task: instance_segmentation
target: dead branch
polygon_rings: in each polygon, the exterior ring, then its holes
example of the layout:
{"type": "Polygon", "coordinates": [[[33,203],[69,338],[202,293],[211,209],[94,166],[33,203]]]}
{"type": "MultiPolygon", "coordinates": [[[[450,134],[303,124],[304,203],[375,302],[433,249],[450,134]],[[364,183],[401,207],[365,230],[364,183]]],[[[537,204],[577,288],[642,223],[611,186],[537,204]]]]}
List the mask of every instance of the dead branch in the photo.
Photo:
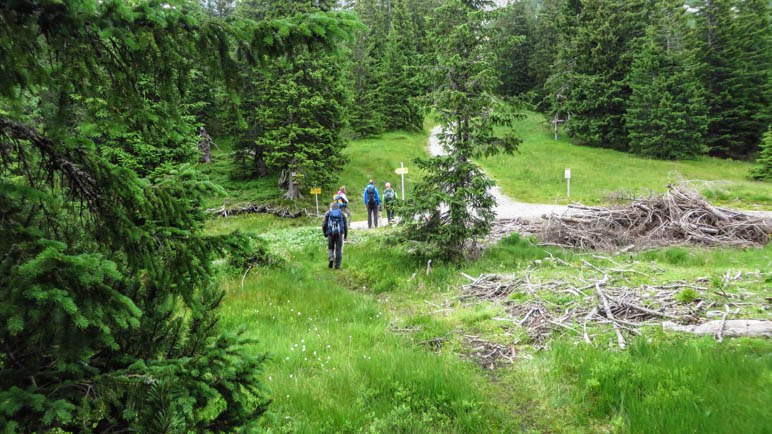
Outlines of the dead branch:
{"type": "Polygon", "coordinates": [[[538,235],[543,244],[576,247],[587,250],[594,249],[612,250],[616,249],[629,250],[633,245],[647,247],[688,244],[738,246],[760,246],[766,244],[772,231],[772,220],[713,206],[695,192],[671,185],[663,196],[637,201],[626,207],[610,208],[570,206],[570,213],[549,216],[542,231],[538,235]]]}

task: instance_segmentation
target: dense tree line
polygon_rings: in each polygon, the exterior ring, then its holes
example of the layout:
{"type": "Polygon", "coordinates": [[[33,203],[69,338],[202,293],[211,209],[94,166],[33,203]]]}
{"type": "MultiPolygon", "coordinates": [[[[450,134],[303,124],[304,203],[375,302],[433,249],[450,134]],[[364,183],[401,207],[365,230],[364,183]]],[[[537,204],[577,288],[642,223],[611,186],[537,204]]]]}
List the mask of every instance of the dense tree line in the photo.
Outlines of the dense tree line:
{"type": "Polygon", "coordinates": [[[498,23],[523,38],[515,44],[501,45],[510,59],[501,65],[502,91],[528,99],[552,118],[560,120],[575,140],[585,145],[611,148],[664,159],[690,158],[707,153],[719,157],[744,158],[754,157],[772,117],[770,106],[770,73],[772,69],[770,43],[770,2],[753,0],[708,0],[689,2],[665,0],[546,0],[542,2],[517,2],[509,6],[498,23]]]}

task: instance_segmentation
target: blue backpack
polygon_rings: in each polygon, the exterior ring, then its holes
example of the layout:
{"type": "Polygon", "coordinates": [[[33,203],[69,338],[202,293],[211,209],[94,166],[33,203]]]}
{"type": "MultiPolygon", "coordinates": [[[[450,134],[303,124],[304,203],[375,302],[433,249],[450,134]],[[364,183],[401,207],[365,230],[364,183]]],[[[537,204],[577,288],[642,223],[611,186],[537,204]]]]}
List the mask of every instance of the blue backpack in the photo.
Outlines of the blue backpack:
{"type": "Polygon", "coordinates": [[[346,208],[348,202],[347,201],[343,196],[339,195],[337,195],[334,199],[338,204],[340,209],[346,208]]]}
{"type": "Polygon", "coordinates": [[[340,210],[331,210],[328,216],[328,231],[329,235],[339,235],[343,233],[343,219],[342,214],[340,210]]]}

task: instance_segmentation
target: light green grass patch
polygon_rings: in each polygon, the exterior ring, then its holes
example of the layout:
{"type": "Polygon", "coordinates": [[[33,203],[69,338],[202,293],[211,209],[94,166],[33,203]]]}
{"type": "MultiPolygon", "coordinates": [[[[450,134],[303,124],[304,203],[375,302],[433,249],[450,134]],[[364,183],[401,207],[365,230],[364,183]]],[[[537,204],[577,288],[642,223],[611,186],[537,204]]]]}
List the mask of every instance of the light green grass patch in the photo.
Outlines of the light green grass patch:
{"type": "Polygon", "coordinates": [[[529,112],[524,119],[517,121],[513,128],[518,136],[523,139],[519,152],[512,156],[499,156],[482,159],[481,163],[488,174],[494,178],[504,193],[517,200],[533,203],[567,203],[574,201],[590,204],[607,203],[616,197],[647,196],[653,193],[659,194],[665,191],[667,184],[685,181],[708,181],[692,184],[696,189],[717,203],[745,208],[772,209],[772,190],[769,183],[750,181],[746,177],[754,164],[706,157],[687,161],[667,161],[648,159],[613,150],[573,145],[564,134],[556,143],[550,130],[546,128],[543,116],[529,112]],[[563,173],[566,168],[571,168],[571,196],[567,198],[567,188],[563,173]]]}

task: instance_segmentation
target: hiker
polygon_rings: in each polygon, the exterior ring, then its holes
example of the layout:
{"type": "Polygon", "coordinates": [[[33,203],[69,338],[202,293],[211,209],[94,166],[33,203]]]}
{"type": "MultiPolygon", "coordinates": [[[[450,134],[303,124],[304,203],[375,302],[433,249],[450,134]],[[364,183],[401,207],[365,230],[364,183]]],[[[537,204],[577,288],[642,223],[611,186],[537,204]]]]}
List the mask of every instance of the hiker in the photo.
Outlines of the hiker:
{"type": "Polygon", "coordinates": [[[347,224],[345,216],[343,215],[337,202],[332,202],[330,206],[330,210],[324,215],[322,227],[325,237],[327,237],[328,257],[328,268],[340,269],[342,260],[342,251],[343,243],[347,238],[347,224]]]}
{"type": "Polygon", "coordinates": [[[394,214],[394,207],[396,203],[397,195],[394,189],[392,189],[390,182],[385,182],[385,188],[383,197],[383,201],[387,214],[387,220],[390,225],[392,221],[394,214]]]}
{"type": "Polygon", "coordinates": [[[380,210],[380,197],[377,188],[375,187],[374,180],[370,179],[368,184],[364,190],[363,200],[367,209],[368,217],[368,228],[378,227],[378,214],[380,210]]]}
{"type": "Polygon", "coordinates": [[[338,191],[334,197],[334,201],[338,203],[340,209],[346,216],[348,222],[352,221],[351,220],[351,213],[348,206],[349,202],[346,194],[347,192],[345,186],[341,186],[338,191]]]}

